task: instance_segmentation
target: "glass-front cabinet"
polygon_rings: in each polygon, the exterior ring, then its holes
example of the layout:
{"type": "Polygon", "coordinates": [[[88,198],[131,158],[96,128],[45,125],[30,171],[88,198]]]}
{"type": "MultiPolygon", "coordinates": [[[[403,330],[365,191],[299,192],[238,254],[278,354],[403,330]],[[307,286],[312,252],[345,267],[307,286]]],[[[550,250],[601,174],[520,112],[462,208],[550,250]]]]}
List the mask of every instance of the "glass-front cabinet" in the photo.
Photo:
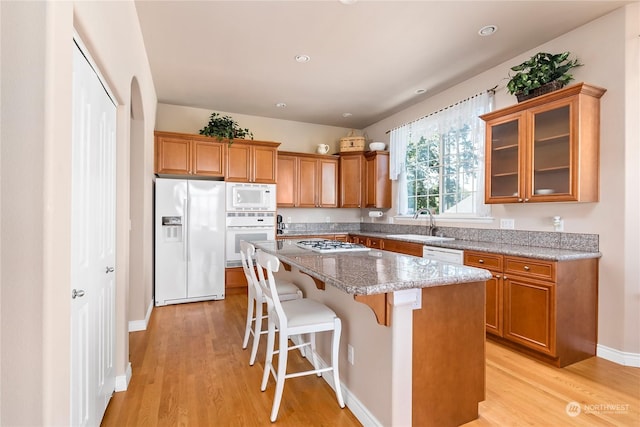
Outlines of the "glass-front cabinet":
{"type": "Polygon", "coordinates": [[[486,123],[486,152],[485,203],[511,203],[567,201],[592,202],[598,201],[599,165],[599,99],[605,93],[604,89],[582,83],[480,116],[486,123]]]}

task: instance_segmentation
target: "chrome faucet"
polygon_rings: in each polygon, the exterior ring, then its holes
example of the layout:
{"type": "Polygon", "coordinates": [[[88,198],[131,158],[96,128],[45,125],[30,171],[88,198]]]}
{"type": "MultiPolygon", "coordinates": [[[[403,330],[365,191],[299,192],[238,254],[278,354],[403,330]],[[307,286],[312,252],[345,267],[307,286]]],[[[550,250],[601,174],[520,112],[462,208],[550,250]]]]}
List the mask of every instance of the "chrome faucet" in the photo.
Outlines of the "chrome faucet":
{"type": "Polygon", "coordinates": [[[422,208],[418,210],[417,210],[413,217],[414,219],[418,218],[421,213],[427,212],[429,215],[429,224],[427,228],[427,235],[431,236],[435,234],[436,228],[436,226],[433,214],[431,209],[426,208],[422,208]]]}

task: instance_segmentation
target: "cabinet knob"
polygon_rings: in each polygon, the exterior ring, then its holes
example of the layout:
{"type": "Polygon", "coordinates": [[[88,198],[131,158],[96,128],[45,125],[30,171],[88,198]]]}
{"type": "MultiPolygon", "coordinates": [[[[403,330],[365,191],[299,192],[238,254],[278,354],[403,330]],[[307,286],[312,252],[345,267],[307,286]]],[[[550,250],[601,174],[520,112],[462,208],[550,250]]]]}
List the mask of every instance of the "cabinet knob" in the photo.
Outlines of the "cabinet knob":
{"type": "Polygon", "coordinates": [[[483,259],[479,259],[478,261],[481,265],[482,263],[483,265],[484,261],[483,259]]]}
{"type": "Polygon", "coordinates": [[[525,271],[529,271],[530,269],[530,267],[525,265],[524,267],[523,267],[525,271]]]}
{"type": "Polygon", "coordinates": [[[530,199],[526,198],[525,197],[524,202],[528,202],[529,200],[530,199]]]}
{"type": "Polygon", "coordinates": [[[495,277],[496,279],[500,279],[500,275],[498,274],[496,274],[495,277]]]}
{"type": "Polygon", "coordinates": [[[505,275],[504,277],[503,275],[503,279],[506,280],[509,278],[505,275]]]}
{"type": "Polygon", "coordinates": [[[523,202],[523,199],[522,198],[518,198],[518,202],[523,202]]]}

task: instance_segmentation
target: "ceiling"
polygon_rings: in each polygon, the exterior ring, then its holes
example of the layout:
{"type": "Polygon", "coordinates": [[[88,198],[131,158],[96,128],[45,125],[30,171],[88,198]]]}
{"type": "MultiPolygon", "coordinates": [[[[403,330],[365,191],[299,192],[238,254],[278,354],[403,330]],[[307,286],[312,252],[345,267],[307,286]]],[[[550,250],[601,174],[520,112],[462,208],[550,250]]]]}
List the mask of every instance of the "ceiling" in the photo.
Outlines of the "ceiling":
{"type": "Polygon", "coordinates": [[[630,2],[624,1],[374,1],[361,0],[347,6],[337,0],[305,1],[135,1],[159,102],[234,113],[360,129],[514,57],[630,2]],[[496,25],[499,29],[493,36],[481,37],[477,31],[485,25],[496,25]],[[310,62],[296,63],[295,55],[310,55],[310,62]],[[276,103],[286,103],[286,108],[277,107],[276,103]],[[427,90],[422,94],[415,94],[418,89],[427,90]]]}

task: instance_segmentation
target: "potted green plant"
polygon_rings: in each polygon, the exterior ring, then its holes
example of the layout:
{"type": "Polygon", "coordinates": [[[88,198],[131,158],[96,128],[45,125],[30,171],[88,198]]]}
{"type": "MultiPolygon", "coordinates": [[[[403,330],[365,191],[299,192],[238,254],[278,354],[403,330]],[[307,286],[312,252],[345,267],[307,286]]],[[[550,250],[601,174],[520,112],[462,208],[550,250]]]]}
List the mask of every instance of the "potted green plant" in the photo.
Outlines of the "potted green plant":
{"type": "Polygon", "coordinates": [[[228,139],[230,144],[232,143],[234,138],[246,139],[248,137],[253,140],[253,134],[246,128],[241,128],[238,123],[229,116],[223,116],[215,112],[211,114],[209,121],[206,126],[198,132],[202,135],[209,136],[218,138],[219,140],[228,139]]]}
{"type": "Polygon", "coordinates": [[[509,75],[510,80],[507,84],[507,89],[510,94],[515,94],[519,102],[559,89],[565,86],[573,79],[572,75],[567,72],[571,69],[583,65],[576,59],[569,60],[570,52],[565,52],[558,54],[539,52],[526,61],[511,68],[517,74],[509,75]]]}

